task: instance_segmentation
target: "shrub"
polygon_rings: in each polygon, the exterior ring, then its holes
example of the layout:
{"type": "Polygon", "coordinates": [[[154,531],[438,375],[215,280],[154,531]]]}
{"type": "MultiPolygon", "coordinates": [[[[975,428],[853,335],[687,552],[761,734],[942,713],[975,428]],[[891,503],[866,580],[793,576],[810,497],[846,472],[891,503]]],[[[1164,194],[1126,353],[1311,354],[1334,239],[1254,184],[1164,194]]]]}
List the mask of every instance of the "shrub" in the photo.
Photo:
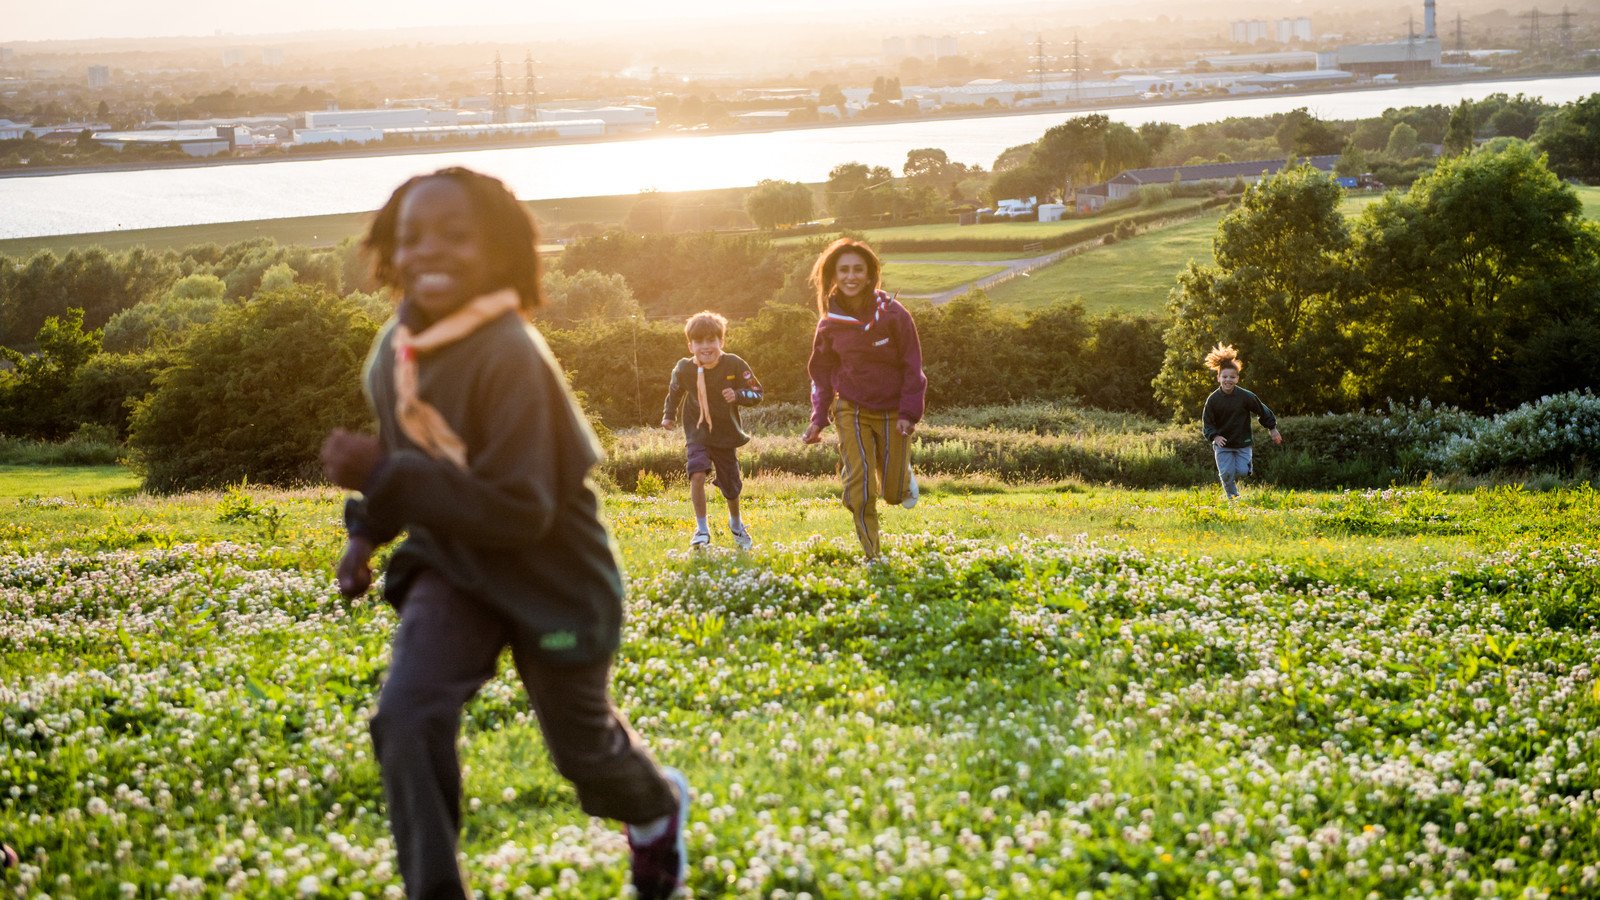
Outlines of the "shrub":
{"type": "Polygon", "coordinates": [[[371,421],[358,384],[360,366],[378,326],[358,304],[311,287],[301,286],[261,296],[196,329],[188,342],[174,352],[173,365],[157,377],[155,393],[136,404],[131,427],[135,464],[143,472],[146,489],[158,492],[215,488],[242,481],[279,485],[306,483],[318,478],[317,453],[321,440],[332,427],[363,428],[371,421]]]}
{"type": "Polygon", "coordinates": [[[59,438],[71,432],[75,426],[67,395],[74,376],[100,349],[100,331],[83,331],[83,310],[72,308],[63,317],[48,317],[36,336],[37,352],[30,354],[0,346],[0,360],[10,364],[10,372],[0,372],[0,434],[48,439],[59,438]]]}
{"type": "Polygon", "coordinates": [[[157,343],[177,343],[186,329],[214,318],[216,312],[230,304],[225,298],[226,286],[222,279],[212,275],[195,274],[179,279],[163,297],[139,303],[112,316],[104,328],[103,347],[111,352],[134,352],[145,349],[157,343]]]}
{"type": "Polygon", "coordinates": [[[118,438],[127,436],[134,404],[154,391],[156,376],[171,364],[170,351],[151,351],[143,353],[100,353],[88,359],[73,375],[67,391],[67,405],[78,422],[110,428],[118,438]]]}
{"type": "Polygon", "coordinates": [[[1542,469],[1571,473],[1578,464],[1600,462],[1600,397],[1586,389],[1542,398],[1486,420],[1474,431],[1453,435],[1435,447],[1430,457],[1444,466],[1476,474],[1488,472],[1542,469]]]}

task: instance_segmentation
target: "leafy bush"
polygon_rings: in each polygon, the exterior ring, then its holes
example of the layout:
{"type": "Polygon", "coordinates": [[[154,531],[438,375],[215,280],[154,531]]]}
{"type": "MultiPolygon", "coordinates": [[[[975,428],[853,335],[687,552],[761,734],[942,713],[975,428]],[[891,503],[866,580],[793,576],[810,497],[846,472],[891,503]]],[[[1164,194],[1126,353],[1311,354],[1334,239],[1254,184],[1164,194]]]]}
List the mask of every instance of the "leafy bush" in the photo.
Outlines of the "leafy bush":
{"type": "Polygon", "coordinates": [[[233,303],[223,297],[225,286],[221,280],[211,276],[200,275],[185,278],[167,295],[159,300],[147,301],[114,315],[105,327],[104,348],[112,352],[138,352],[154,346],[164,346],[179,342],[187,330],[211,320],[233,303]],[[192,291],[204,288],[214,289],[215,293],[196,293],[192,291]],[[180,292],[177,288],[189,286],[188,291],[180,292]]]}
{"type": "Polygon", "coordinates": [[[1477,474],[1492,471],[1544,469],[1570,473],[1579,464],[1600,462],[1600,397],[1586,389],[1542,398],[1484,421],[1474,430],[1453,435],[1433,448],[1430,458],[1442,466],[1477,474]]]}
{"type": "Polygon", "coordinates": [[[0,372],[0,434],[47,439],[60,438],[71,432],[75,426],[68,400],[68,390],[75,375],[100,349],[100,331],[83,331],[83,310],[74,308],[61,317],[48,317],[36,336],[37,352],[30,354],[0,346],[0,359],[10,364],[10,372],[0,372]]]}
{"type": "Polygon", "coordinates": [[[111,428],[117,436],[126,436],[134,404],[154,391],[156,376],[171,364],[170,351],[150,351],[142,353],[100,353],[88,359],[73,375],[67,391],[67,405],[78,422],[111,428]]]}
{"type": "Polygon", "coordinates": [[[304,483],[318,478],[316,456],[321,440],[332,427],[363,428],[371,421],[359,387],[359,369],[378,326],[357,302],[339,298],[315,288],[302,286],[257,297],[196,330],[188,342],[174,352],[173,365],[156,378],[156,392],[136,404],[131,441],[147,489],[158,492],[215,488],[242,481],[280,485],[304,483]]]}

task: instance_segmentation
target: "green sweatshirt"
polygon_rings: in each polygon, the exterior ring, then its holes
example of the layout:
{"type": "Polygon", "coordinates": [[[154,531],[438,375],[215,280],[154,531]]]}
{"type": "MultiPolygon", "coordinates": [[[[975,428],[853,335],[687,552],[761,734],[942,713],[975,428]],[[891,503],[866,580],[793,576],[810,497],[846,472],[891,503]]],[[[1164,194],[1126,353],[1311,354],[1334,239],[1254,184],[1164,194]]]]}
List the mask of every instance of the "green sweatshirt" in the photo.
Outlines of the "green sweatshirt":
{"type": "Polygon", "coordinates": [[[436,407],[467,446],[469,472],[426,454],[407,438],[396,422],[391,320],[379,333],[364,369],[364,383],[378,420],[378,436],[388,455],[369,479],[362,496],[347,502],[346,521],[351,531],[381,544],[407,532],[388,565],[383,595],[398,608],[416,576],[428,568],[508,618],[522,642],[553,662],[590,663],[610,657],[620,644],[623,590],[620,563],[587,473],[602,455],[597,440],[573,398],[548,346],[533,325],[509,314],[419,359],[419,396],[436,407]]]}
{"type": "Polygon", "coordinates": [[[1226,447],[1230,449],[1238,449],[1252,445],[1251,420],[1252,413],[1259,417],[1263,426],[1270,430],[1276,428],[1276,417],[1252,392],[1236,386],[1230,394],[1220,388],[1214,390],[1205,403],[1202,419],[1204,438],[1209,442],[1219,433],[1227,440],[1226,447]]]}
{"type": "Polygon", "coordinates": [[[691,358],[681,359],[673,369],[663,411],[663,420],[681,420],[686,443],[714,447],[739,447],[749,442],[751,436],[743,430],[739,407],[759,405],[763,397],[763,389],[748,365],[738,356],[725,352],[714,367],[706,372],[707,400],[713,427],[708,430],[701,421],[697,390],[699,365],[691,358]],[[721,393],[726,387],[735,390],[735,400],[729,403],[721,393]]]}

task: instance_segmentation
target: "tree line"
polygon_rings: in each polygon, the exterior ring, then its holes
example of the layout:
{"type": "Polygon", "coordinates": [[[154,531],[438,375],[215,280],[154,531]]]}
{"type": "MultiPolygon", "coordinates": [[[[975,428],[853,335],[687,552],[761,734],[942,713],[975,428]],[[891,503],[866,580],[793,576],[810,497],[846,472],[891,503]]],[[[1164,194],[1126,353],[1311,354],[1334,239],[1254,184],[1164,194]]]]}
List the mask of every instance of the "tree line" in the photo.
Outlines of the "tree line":
{"type": "Polygon", "coordinates": [[[1376,407],[1388,399],[1428,399],[1478,412],[1506,409],[1537,397],[1600,384],[1600,225],[1583,217],[1580,199],[1528,144],[1516,142],[1444,158],[1406,193],[1390,192],[1351,221],[1340,213],[1341,188],[1327,176],[1304,165],[1252,186],[1217,228],[1213,264],[1189,263],[1170,296],[1165,362],[1153,386],[1159,402],[1178,415],[1192,413],[1211,378],[1199,361],[1213,341],[1231,342],[1241,350],[1250,384],[1277,409],[1303,414],[1376,407]]]}
{"type": "Polygon", "coordinates": [[[1101,114],[1079,115],[1050,128],[1037,141],[1004,150],[988,169],[951,161],[942,149],[926,148],[910,151],[898,181],[889,168],[852,162],[835,166],[820,189],[820,200],[805,184],[763,181],[747,202],[748,215],[762,229],[804,222],[823,212],[848,221],[900,220],[948,213],[954,207],[991,204],[1003,198],[1046,197],[1069,201],[1075,191],[1129,169],[1199,165],[1291,157],[1340,156],[1336,172],[1342,176],[1364,176],[1386,186],[1408,185],[1431,170],[1440,155],[1456,155],[1484,142],[1527,141],[1549,158],[1549,167],[1561,178],[1600,179],[1600,94],[1561,107],[1521,95],[1498,93],[1476,101],[1464,100],[1453,107],[1438,105],[1386,109],[1380,116],[1348,121],[1318,119],[1304,108],[1262,117],[1229,119],[1182,128],[1169,122],[1149,122],[1133,128],[1101,114]]]}

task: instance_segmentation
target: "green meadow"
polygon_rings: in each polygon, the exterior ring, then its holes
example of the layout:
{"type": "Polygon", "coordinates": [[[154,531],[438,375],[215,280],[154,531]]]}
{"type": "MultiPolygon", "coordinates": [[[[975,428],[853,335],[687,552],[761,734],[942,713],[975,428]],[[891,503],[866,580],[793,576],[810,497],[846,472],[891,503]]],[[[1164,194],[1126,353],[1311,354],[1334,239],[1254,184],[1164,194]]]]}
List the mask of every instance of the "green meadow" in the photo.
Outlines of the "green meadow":
{"type": "Polygon", "coordinates": [[[1091,315],[1114,311],[1160,314],[1178,275],[1191,260],[1204,264],[1212,262],[1212,238],[1223,213],[1214,211],[1165,228],[1146,231],[1133,237],[1067,257],[1060,262],[1004,282],[986,292],[997,306],[1026,310],[1070,299],[1081,299],[1091,315]]]}
{"type": "Polygon", "coordinates": [[[964,264],[957,265],[907,262],[889,260],[883,264],[883,282],[885,290],[915,294],[925,294],[948,290],[1003,271],[1005,267],[964,264]]]}
{"type": "MultiPolygon", "coordinates": [[[[1596,679],[1599,500],[1587,484],[1535,492],[1512,485],[1445,491],[1428,482],[1379,490],[1291,491],[1260,485],[1229,506],[1214,486],[1139,491],[1078,480],[1009,484],[979,473],[925,476],[917,508],[884,511],[885,560],[863,566],[833,480],[751,473],[743,508],[757,547],[740,554],[718,526],[710,552],[688,552],[689,500],[679,479],[642,479],[636,491],[606,490],[606,507],[629,577],[629,617],[615,675],[616,700],[662,761],[684,768],[694,788],[688,842],[693,896],[739,898],[1595,897],[1600,891],[1592,850],[1600,836],[1600,679],[1596,679]]],[[[380,898],[400,887],[366,728],[396,617],[377,598],[340,599],[329,571],[342,540],[336,491],[254,489],[152,498],[119,468],[0,469],[0,592],[0,830],[24,862],[2,885],[20,897],[380,898]]],[[[550,762],[507,664],[468,707],[460,749],[466,767],[463,866],[483,898],[625,896],[627,848],[614,824],[586,818],[550,762]]]]}

